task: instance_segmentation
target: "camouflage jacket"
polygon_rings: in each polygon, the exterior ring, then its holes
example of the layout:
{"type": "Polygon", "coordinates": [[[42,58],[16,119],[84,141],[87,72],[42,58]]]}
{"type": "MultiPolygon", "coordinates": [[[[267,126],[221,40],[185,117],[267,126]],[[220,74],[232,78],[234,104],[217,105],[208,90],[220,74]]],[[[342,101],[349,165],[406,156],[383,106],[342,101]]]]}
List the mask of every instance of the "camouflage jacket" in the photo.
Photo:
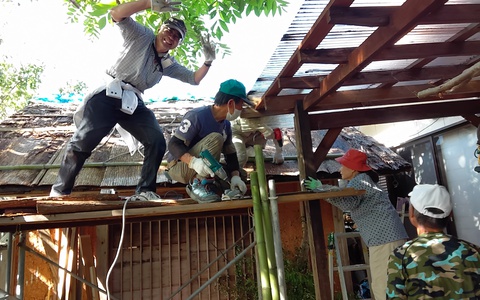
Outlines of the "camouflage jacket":
{"type": "Polygon", "coordinates": [[[397,248],[390,256],[388,267],[387,299],[480,299],[480,248],[473,244],[442,233],[425,233],[397,248]]]}

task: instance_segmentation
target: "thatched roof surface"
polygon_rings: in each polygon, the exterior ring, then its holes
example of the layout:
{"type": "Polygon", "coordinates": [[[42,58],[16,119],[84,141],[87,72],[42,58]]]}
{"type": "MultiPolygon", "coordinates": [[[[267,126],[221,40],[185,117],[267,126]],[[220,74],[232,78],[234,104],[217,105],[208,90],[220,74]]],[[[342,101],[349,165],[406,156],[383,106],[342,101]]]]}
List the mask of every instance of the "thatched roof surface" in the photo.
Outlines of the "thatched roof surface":
{"type": "MultiPolygon", "coordinates": [[[[410,169],[411,165],[401,157],[389,148],[378,142],[371,137],[365,135],[353,127],[345,127],[341,132],[329,151],[327,158],[320,166],[317,171],[320,176],[330,177],[330,175],[339,172],[340,164],[333,159],[341,156],[350,148],[358,149],[364,151],[368,156],[368,164],[376,171],[381,174],[390,174],[404,171],[410,169]]],[[[294,129],[289,128],[284,130],[284,142],[283,151],[284,155],[287,159],[283,165],[276,166],[266,161],[267,173],[271,175],[298,175],[298,165],[296,160],[287,160],[297,155],[296,144],[296,137],[294,129]]],[[[312,144],[315,148],[320,143],[327,131],[325,130],[316,130],[311,132],[312,136],[312,144]]],[[[270,140],[264,152],[266,157],[272,157],[276,151],[270,140]]],[[[253,163],[248,165],[254,167],[253,163]]]]}
{"type": "MultiPolygon", "coordinates": [[[[27,107],[0,123],[0,189],[45,188],[55,181],[65,145],[74,132],[73,116],[76,106],[71,104],[53,104],[41,102],[33,102],[27,107]]],[[[76,188],[107,187],[132,187],[137,183],[143,157],[139,152],[131,156],[126,146],[115,132],[102,141],[89,159],[76,180],[76,188]],[[114,166],[117,162],[121,166],[114,166]],[[103,164],[100,168],[97,164],[103,164]]],[[[351,147],[365,150],[370,156],[369,163],[375,169],[384,173],[402,171],[411,166],[394,152],[353,128],[344,128],[328,155],[341,155],[351,147]]],[[[265,152],[267,173],[274,175],[298,175],[298,166],[296,160],[291,159],[296,157],[296,140],[293,128],[281,128],[284,132],[284,154],[287,159],[283,165],[275,166],[268,162],[274,153],[273,143],[268,142],[265,152]]],[[[177,100],[174,104],[164,102],[150,105],[164,131],[167,140],[185,112],[204,103],[177,100]]],[[[338,163],[332,160],[325,160],[319,168],[320,172],[332,173],[338,171],[338,163]]],[[[318,145],[325,131],[312,131],[313,144],[318,145]]],[[[158,183],[166,181],[161,169],[157,178],[158,183]]]]}

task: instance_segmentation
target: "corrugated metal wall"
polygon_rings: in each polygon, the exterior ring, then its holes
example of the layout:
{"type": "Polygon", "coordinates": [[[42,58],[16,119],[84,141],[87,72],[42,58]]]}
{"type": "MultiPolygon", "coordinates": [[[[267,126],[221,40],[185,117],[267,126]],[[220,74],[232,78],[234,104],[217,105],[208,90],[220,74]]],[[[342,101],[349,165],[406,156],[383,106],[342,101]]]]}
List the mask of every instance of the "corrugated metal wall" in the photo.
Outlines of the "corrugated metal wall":
{"type": "MultiPolygon", "coordinates": [[[[253,227],[251,217],[246,215],[208,217],[154,221],[127,224],[119,258],[110,277],[110,291],[113,296],[123,300],[134,299],[186,299],[235,257],[235,253],[240,252],[253,242],[254,238],[250,229],[253,227]],[[175,292],[184,285],[183,290],[172,297],[175,292]],[[236,241],[240,241],[236,247],[232,247],[236,241]],[[195,275],[206,268],[197,278],[195,275]],[[215,261],[218,256],[222,257],[215,261]]],[[[254,277],[253,250],[242,260],[225,271],[222,275],[199,294],[195,299],[248,299],[244,296],[237,295],[239,282],[242,276],[254,277]]],[[[121,233],[121,225],[111,225],[110,230],[110,265],[113,260],[117,251],[121,233]]]]}

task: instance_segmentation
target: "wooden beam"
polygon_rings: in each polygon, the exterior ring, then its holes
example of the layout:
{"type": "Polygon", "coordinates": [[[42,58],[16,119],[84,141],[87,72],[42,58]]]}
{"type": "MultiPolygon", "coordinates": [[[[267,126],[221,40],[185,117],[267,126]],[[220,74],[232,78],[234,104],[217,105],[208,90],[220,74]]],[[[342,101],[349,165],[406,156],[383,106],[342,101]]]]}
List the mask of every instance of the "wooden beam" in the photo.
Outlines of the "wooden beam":
{"type": "MultiPolygon", "coordinates": [[[[57,228],[87,225],[92,226],[108,224],[121,222],[122,216],[122,209],[114,209],[116,210],[97,211],[44,215],[0,216],[0,231],[5,232],[23,230],[29,230],[45,228],[57,228]]],[[[244,198],[246,199],[231,201],[224,201],[212,203],[183,205],[175,206],[162,206],[135,208],[126,208],[126,218],[128,222],[150,218],[174,218],[172,217],[198,213],[207,215],[216,212],[225,212],[248,208],[252,207],[252,198],[244,198]]],[[[315,200],[318,199],[356,195],[361,195],[365,192],[351,189],[345,190],[340,191],[320,193],[303,193],[278,194],[278,204],[315,200]]]]}
{"type": "MultiPolygon", "coordinates": [[[[389,7],[330,7],[329,23],[337,25],[340,24],[344,25],[365,26],[385,26],[389,24],[389,16],[399,7],[395,6],[389,7]]],[[[419,21],[419,25],[432,24],[474,23],[478,22],[478,18],[480,11],[480,4],[459,4],[457,5],[446,5],[437,11],[429,14],[419,21]]]]}
{"type": "Polygon", "coordinates": [[[340,65],[327,76],[321,83],[321,87],[311,91],[304,101],[304,105],[305,109],[309,110],[327,96],[336,91],[342,84],[347,79],[357,72],[364,68],[370,61],[375,56],[385,48],[389,47],[406,34],[415,26],[419,19],[441,7],[448,0],[424,0],[420,1],[414,0],[408,0],[392,15],[390,25],[379,28],[356,49],[349,55],[348,63],[340,65]]]}
{"type": "Polygon", "coordinates": [[[390,20],[390,14],[399,7],[334,7],[336,6],[330,8],[329,13],[329,23],[337,25],[339,24],[343,25],[364,26],[374,27],[385,26],[389,24],[390,20]]]}
{"type": "MultiPolygon", "coordinates": [[[[359,107],[364,107],[386,105],[391,106],[401,104],[425,102],[454,99],[458,99],[476,97],[480,96],[480,80],[470,82],[460,89],[453,93],[442,95],[443,98],[435,97],[431,97],[427,99],[418,99],[416,93],[432,86],[427,84],[419,85],[390,87],[382,88],[375,88],[359,90],[349,90],[336,92],[331,94],[319,103],[312,107],[312,111],[319,112],[340,109],[349,109],[359,107]]],[[[295,102],[301,96],[297,95],[291,95],[289,96],[279,96],[275,97],[275,110],[270,113],[280,112],[283,113],[293,113],[295,102]]]]}
{"type": "MultiPolygon", "coordinates": [[[[297,58],[299,51],[303,49],[315,49],[328,34],[334,25],[327,22],[329,18],[328,13],[329,8],[333,6],[342,7],[349,7],[355,0],[331,0],[322,12],[307,34],[302,42],[278,75],[277,77],[291,77],[296,73],[301,66],[297,58]]],[[[263,108],[268,109],[264,100],[264,97],[275,96],[280,92],[277,79],[276,78],[262,98],[262,101],[257,105],[257,109],[263,108]]]]}
{"type": "MultiPolygon", "coordinates": [[[[426,43],[406,45],[398,45],[388,48],[372,57],[371,61],[393,60],[408,59],[434,58],[441,57],[480,55],[480,41],[454,41],[456,42],[426,43]]],[[[302,63],[327,64],[344,64],[348,63],[348,56],[358,48],[342,48],[338,49],[327,49],[301,50],[299,58],[302,63]]]]}
{"type": "Polygon", "coordinates": [[[478,117],[474,114],[466,114],[461,116],[463,117],[463,118],[471,123],[473,126],[478,127],[480,126],[480,117],[478,117]]]}
{"type": "Polygon", "coordinates": [[[314,155],[315,161],[315,171],[316,169],[317,171],[321,164],[325,159],[329,151],[334,143],[341,132],[342,131],[342,127],[338,127],[340,128],[333,128],[328,130],[320,143],[315,151],[314,155]]]}
{"type": "MultiPolygon", "coordinates": [[[[423,68],[417,68],[397,70],[365,72],[360,72],[344,82],[343,86],[361,85],[366,84],[395,83],[403,81],[408,81],[448,79],[460,74],[471,65],[461,65],[447,66],[442,66],[423,68]]],[[[279,78],[279,84],[282,89],[311,89],[318,88],[325,75],[321,75],[319,76],[310,76],[283,78],[279,78]]],[[[275,97],[266,98],[267,101],[275,100],[275,97]]]]}
{"type": "Polygon", "coordinates": [[[296,138],[297,142],[296,146],[297,150],[298,162],[300,176],[300,180],[306,179],[309,176],[315,176],[318,168],[314,162],[315,158],[312,149],[312,145],[311,130],[309,126],[308,118],[308,114],[303,108],[303,104],[300,100],[295,103],[295,114],[294,119],[296,138]]]}
{"type": "Polygon", "coordinates": [[[395,107],[394,109],[390,107],[386,108],[366,109],[321,114],[309,115],[310,123],[312,130],[326,129],[342,127],[367,125],[416,120],[466,115],[474,113],[480,113],[480,99],[475,100],[471,100],[443,102],[427,104],[409,105],[395,107]]]}
{"type": "Polygon", "coordinates": [[[360,107],[383,106],[392,106],[400,104],[413,104],[417,103],[467,98],[476,97],[480,96],[480,80],[470,82],[460,89],[452,93],[448,93],[423,99],[418,99],[416,93],[422,90],[422,87],[431,87],[431,85],[397,86],[399,87],[372,89],[347,91],[341,92],[336,92],[314,107],[313,108],[314,111],[322,111],[338,109],[348,109],[360,107]]]}

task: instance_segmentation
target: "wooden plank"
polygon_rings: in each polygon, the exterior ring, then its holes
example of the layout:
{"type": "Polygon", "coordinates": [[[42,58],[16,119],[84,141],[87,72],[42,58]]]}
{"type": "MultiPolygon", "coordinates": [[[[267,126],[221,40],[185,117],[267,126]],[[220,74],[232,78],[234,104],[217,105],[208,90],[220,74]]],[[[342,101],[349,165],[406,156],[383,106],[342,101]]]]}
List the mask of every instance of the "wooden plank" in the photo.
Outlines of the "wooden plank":
{"type": "MultiPolygon", "coordinates": [[[[0,217],[0,231],[7,232],[11,230],[26,229],[33,229],[59,227],[66,227],[79,226],[80,224],[99,225],[108,224],[114,222],[120,222],[122,217],[122,209],[117,210],[99,211],[44,215],[28,215],[20,216],[0,217]]],[[[126,212],[126,217],[129,221],[137,219],[142,219],[150,217],[163,217],[175,215],[202,214],[211,214],[215,212],[243,209],[253,207],[252,198],[246,198],[240,200],[198,204],[184,205],[178,205],[154,207],[132,208],[127,207],[126,212]]],[[[331,191],[319,193],[303,192],[299,193],[281,194],[278,195],[278,204],[285,203],[298,202],[322,199],[333,197],[340,197],[365,194],[364,190],[355,190],[350,188],[337,191],[331,191]]]]}
{"type": "MultiPolygon", "coordinates": [[[[67,269],[71,271],[71,272],[75,274],[77,269],[77,264],[78,238],[78,232],[76,227],[70,229],[68,240],[68,248],[69,250],[67,256],[67,269]]],[[[75,293],[77,285],[77,280],[70,275],[71,274],[66,274],[65,283],[65,300],[71,300],[69,299],[76,300],[75,293]]]]}
{"type": "MultiPolygon", "coordinates": [[[[69,213],[106,210],[122,209],[125,203],[125,200],[113,201],[105,201],[89,200],[85,201],[79,200],[64,201],[58,200],[39,200],[37,203],[37,214],[69,213]]],[[[145,201],[133,201],[128,203],[128,207],[132,208],[151,207],[155,207],[169,205],[182,205],[198,203],[191,199],[176,200],[162,199],[163,200],[145,201]]]]}
{"type": "MultiPolygon", "coordinates": [[[[79,241],[80,251],[83,263],[85,279],[95,285],[97,285],[97,277],[95,268],[94,259],[91,240],[89,235],[81,235],[79,241]]],[[[91,287],[85,284],[85,288],[87,292],[87,299],[91,299],[96,300],[100,299],[99,290],[91,287]]]]}
{"type": "Polygon", "coordinates": [[[28,198],[30,199],[10,199],[0,200],[0,210],[10,208],[35,208],[36,206],[37,200],[33,198],[28,198]]]}

